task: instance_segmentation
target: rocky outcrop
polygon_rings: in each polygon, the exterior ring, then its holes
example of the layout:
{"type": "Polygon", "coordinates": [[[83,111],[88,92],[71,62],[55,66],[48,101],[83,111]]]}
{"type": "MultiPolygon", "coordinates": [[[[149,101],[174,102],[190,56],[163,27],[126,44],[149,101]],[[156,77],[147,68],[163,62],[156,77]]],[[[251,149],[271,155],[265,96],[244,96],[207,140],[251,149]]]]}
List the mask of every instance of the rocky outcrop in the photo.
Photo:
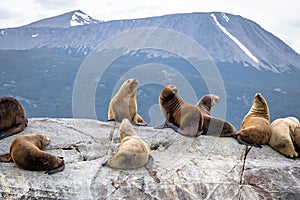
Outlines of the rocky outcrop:
{"type": "MultiPolygon", "coordinates": [[[[27,171],[19,168],[13,163],[0,163],[0,199],[119,199],[248,199],[300,199],[300,161],[286,158],[269,147],[264,145],[262,149],[246,147],[238,144],[234,138],[222,138],[211,136],[201,136],[197,138],[190,138],[182,136],[169,129],[157,130],[150,127],[135,127],[137,134],[150,144],[152,150],[151,154],[154,159],[153,170],[157,172],[156,177],[160,180],[159,184],[144,167],[136,170],[118,170],[101,166],[118,147],[119,139],[119,124],[111,122],[108,123],[84,119],[45,119],[38,118],[29,120],[29,125],[21,134],[36,133],[45,134],[51,139],[51,143],[44,150],[48,152],[65,158],[66,166],[65,171],[52,175],[47,175],[43,172],[27,171]]],[[[14,136],[0,140],[0,154],[8,153],[10,145],[14,136]]]]}

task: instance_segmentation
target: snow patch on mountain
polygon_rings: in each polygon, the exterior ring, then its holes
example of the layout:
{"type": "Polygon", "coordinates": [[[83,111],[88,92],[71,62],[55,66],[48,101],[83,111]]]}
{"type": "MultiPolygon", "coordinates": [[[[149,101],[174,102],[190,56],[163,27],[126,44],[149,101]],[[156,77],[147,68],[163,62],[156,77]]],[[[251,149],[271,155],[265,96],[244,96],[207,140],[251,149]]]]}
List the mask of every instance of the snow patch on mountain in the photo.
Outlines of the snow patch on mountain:
{"type": "MultiPolygon", "coordinates": [[[[257,64],[259,63],[259,61],[245,46],[224,27],[221,25],[214,14],[213,12],[211,15],[211,17],[212,17],[216,24],[222,31],[223,32],[232,40],[238,45],[241,50],[257,64]]],[[[228,23],[229,19],[228,17],[226,18],[226,14],[225,17],[223,16],[228,23]],[[228,18],[228,21],[226,20],[228,18]]],[[[259,71],[259,68],[256,64],[254,67],[256,67],[259,71]]]]}
{"type": "Polygon", "coordinates": [[[229,23],[229,18],[225,13],[221,13],[222,17],[224,18],[227,23],[229,23]]]}
{"type": "Polygon", "coordinates": [[[76,11],[72,16],[71,20],[70,21],[70,25],[72,26],[76,26],[88,24],[97,24],[97,21],[93,20],[91,17],[86,14],[82,12],[76,11]]]}
{"type": "Polygon", "coordinates": [[[32,38],[38,37],[40,35],[38,34],[34,34],[33,33],[32,38]]]}
{"type": "Polygon", "coordinates": [[[274,88],[274,91],[284,94],[288,93],[286,92],[281,89],[281,88],[274,88]]]}

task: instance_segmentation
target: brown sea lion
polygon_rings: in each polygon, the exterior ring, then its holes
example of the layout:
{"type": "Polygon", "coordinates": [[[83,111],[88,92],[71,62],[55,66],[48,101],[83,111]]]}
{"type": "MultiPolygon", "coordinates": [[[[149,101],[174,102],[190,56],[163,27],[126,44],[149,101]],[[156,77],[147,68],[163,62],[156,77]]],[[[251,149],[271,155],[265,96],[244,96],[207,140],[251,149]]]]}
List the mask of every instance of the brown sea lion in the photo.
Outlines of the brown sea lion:
{"type": "Polygon", "coordinates": [[[235,127],[229,122],[218,118],[212,117],[210,113],[212,107],[219,102],[220,99],[218,95],[213,94],[209,94],[204,96],[200,99],[196,105],[201,111],[203,115],[204,121],[203,127],[203,131],[202,135],[208,135],[225,136],[233,136],[233,135],[236,131],[235,127]]]}
{"type": "Polygon", "coordinates": [[[108,121],[115,121],[120,122],[125,118],[129,119],[130,120],[132,124],[137,125],[146,126],[147,124],[144,120],[137,112],[136,90],[138,83],[139,82],[135,79],[128,79],[123,83],[121,87],[117,93],[111,100],[109,105],[108,114],[108,121]]]}
{"type": "Polygon", "coordinates": [[[64,170],[65,165],[63,159],[59,157],[53,155],[41,150],[41,149],[49,144],[51,140],[47,136],[39,134],[29,134],[25,135],[17,136],[13,141],[10,148],[10,153],[0,156],[0,162],[9,162],[13,161],[16,165],[23,169],[37,171],[42,171],[46,170],[45,173],[50,175],[64,170]]]}
{"type": "Polygon", "coordinates": [[[214,94],[208,94],[204,96],[197,102],[196,106],[201,110],[202,114],[211,115],[210,112],[211,108],[218,103],[220,99],[219,96],[218,96],[214,94]]]}
{"type": "Polygon", "coordinates": [[[242,122],[240,131],[236,132],[236,134],[235,135],[239,143],[246,145],[254,146],[257,147],[261,147],[261,144],[267,144],[269,141],[272,133],[270,123],[270,117],[269,110],[267,102],[264,98],[260,93],[257,93],[254,98],[253,104],[249,111],[244,117],[242,122]]]}
{"type": "Polygon", "coordinates": [[[0,139],[2,139],[18,133],[24,130],[28,123],[28,120],[25,111],[19,101],[14,98],[10,97],[4,97],[0,98],[0,139]]]}
{"type": "Polygon", "coordinates": [[[160,94],[159,99],[159,103],[162,113],[166,120],[164,124],[160,126],[156,126],[155,128],[163,128],[167,127],[171,128],[176,131],[185,136],[196,137],[200,136],[202,132],[203,122],[203,116],[199,108],[183,101],[179,96],[177,87],[173,85],[169,85],[164,88],[160,94]]]}
{"type": "Polygon", "coordinates": [[[144,142],[141,138],[137,136],[130,122],[127,118],[124,118],[121,123],[120,128],[120,137],[121,143],[119,148],[117,152],[105,163],[102,165],[107,165],[112,168],[123,169],[134,169],[142,167],[146,165],[149,159],[151,149],[148,143],[144,142]]]}
{"type": "Polygon", "coordinates": [[[296,118],[292,117],[287,117],[285,118],[280,118],[275,120],[271,123],[271,127],[272,133],[270,138],[269,145],[270,146],[274,149],[287,157],[292,158],[296,157],[299,155],[298,154],[295,150],[290,133],[293,134],[296,127],[299,126],[299,122],[296,118]]]}

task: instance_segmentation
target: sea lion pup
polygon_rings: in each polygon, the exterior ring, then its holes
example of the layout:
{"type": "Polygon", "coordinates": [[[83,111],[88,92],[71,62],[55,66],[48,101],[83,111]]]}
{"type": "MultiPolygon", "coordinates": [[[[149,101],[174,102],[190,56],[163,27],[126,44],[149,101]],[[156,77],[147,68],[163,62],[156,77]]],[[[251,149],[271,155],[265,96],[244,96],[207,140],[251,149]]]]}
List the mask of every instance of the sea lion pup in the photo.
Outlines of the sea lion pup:
{"type": "Polygon", "coordinates": [[[205,134],[212,135],[216,135],[224,137],[227,136],[233,136],[233,135],[236,131],[235,127],[230,123],[224,120],[217,118],[213,117],[210,115],[210,111],[213,106],[218,103],[220,99],[218,95],[212,94],[207,94],[200,99],[196,105],[199,108],[203,115],[204,121],[203,127],[203,131],[202,135],[207,135],[205,134]]]}
{"type": "Polygon", "coordinates": [[[299,155],[298,154],[295,150],[290,133],[294,134],[295,129],[299,124],[299,120],[293,117],[288,117],[286,118],[280,118],[275,120],[271,123],[271,127],[272,133],[270,138],[269,145],[270,146],[274,149],[287,157],[292,158],[296,157],[299,155]]]}
{"type": "Polygon", "coordinates": [[[203,114],[210,115],[210,111],[212,107],[218,103],[220,99],[219,96],[218,96],[214,94],[208,94],[204,96],[198,101],[198,103],[196,105],[200,110],[202,113],[203,114]]]}
{"type": "Polygon", "coordinates": [[[240,144],[242,144],[257,147],[262,147],[261,144],[266,144],[269,142],[272,131],[271,130],[270,121],[270,117],[268,105],[266,101],[263,96],[259,93],[257,93],[256,95],[255,93],[253,104],[249,111],[244,117],[242,122],[240,131],[236,132],[235,136],[240,144]]]}
{"type": "Polygon", "coordinates": [[[112,168],[123,169],[134,169],[142,167],[146,165],[148,161],[150,154],[150,150],[151,152],[150,146],[139,137],[136,135],[131,123],[130,122],[127,118],[124,118],[121,123],[120,128],[120,137],[121,143],[119,148],[117,152],[109,159],[103,165],[107,165],[112,168]]]}
{"type": "Polygon", "coordinates": [[[185,136],[196,137],[200,136],[202,132],[203,122],[203,116],[199,108],[183,101],[179,96],[177,87],[173,85],[169,85],[164,88],[160,94],[159,99],[159,103],[162,113],[166,120],[164,124],[154,128],[167,128],[165,127],[171,128],[176,131],[185,136]]]}
{"type": "Polygon", "coordinates": [[[38,171],[42,171],[46,170],[45,173],[50,175],[64,170],[65,165],[63,159],[43,151],[41,149],[49,144],[51,140],[47,136],[39,134],[29,134],[25,135],[17,136],[13,141],[10,148],[10,153],[1,156],[0,159],[1,162],[9,162],[13,161],[19,167],[27,170],[38,171]]]}
{"type": "Polygon", "coordinates": [[[135,125],[146,126],[147,124],[144,120],[137,112],[136,90],[138,83],[137,79],[128,79],[123,83],[121,87],[117,93],[111,100],[109,105],[108,114],[108,121],[115,121],[120,122],[125,118],[130,119],[131,123],[135,125]]]}
{"type": "Polygon", "coordinates": [[[300,153],[300,126],[296,127],[293,133],[292,133],[294,145],[295,146],[295,150],[299,153],[300,153]]]}
{"type": "Polygon", "coordinates": [[[14,98],[10,97],[4,97],[0,98],[0,139],[2,139],[18,133],[24,130],[28,123],[28,120],[25,111],[19,101],[14,98]]]}

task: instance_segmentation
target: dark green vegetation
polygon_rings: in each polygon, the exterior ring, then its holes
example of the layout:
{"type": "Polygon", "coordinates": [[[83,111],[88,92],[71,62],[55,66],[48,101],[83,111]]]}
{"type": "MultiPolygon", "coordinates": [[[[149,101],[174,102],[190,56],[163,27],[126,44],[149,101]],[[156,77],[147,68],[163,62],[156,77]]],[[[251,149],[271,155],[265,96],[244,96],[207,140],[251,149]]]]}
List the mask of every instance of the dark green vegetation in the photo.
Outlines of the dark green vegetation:
{"type": "MultiPolygon", "coordinates": [[[[29,117],[73,117],[72,112],[72,93],[74,81],[78,70],[86,56],[78,53],[71,53],[70,50],[36,49],[23,51],[5,50],[0,51],[0,96],[13,96],[20,100],[26,111],[29,117]]],[[[280,117],[293,116],[300,118],[300,100],[299,80],[300,74],[299,70],[293,69],[283,74],[279,74],[268,71],[258,70],[250,66],[246,67],[241,63],[216,63],[224,81],[226,94],[226,119],[235,125],[238,129],[243,117],[248,111],[251,106],[254,94],[258,92],[262,93],[268,102],[272,120],[280,117]]],[[[210,92],[208,90],[204,80],[191,65],[184,60],[177,57],[156,57],[148,58],[147,54],[140,53],[129,56],[125,56],[121,57],[109,66],[100,79],[95,96],[95,107],[99,120],[104,121],[106,120],[108,104],[115,88],[117,88],[116,84],[125,73],[138,66],[149,63],[159,63],[174,69],[180,74],[185,77],[192,86],[198,98],[210,92]]],[[[149,110],[151,106],[158,103],[158,96],[163,86],[164,80],[159,83],[153,82],[153,83],[142,85],[138,89],[137,95],[139,112],[147,122],[149,120],[149,110]]],[[[194,104],[197,102],[188,102],[194,104]]]]}

